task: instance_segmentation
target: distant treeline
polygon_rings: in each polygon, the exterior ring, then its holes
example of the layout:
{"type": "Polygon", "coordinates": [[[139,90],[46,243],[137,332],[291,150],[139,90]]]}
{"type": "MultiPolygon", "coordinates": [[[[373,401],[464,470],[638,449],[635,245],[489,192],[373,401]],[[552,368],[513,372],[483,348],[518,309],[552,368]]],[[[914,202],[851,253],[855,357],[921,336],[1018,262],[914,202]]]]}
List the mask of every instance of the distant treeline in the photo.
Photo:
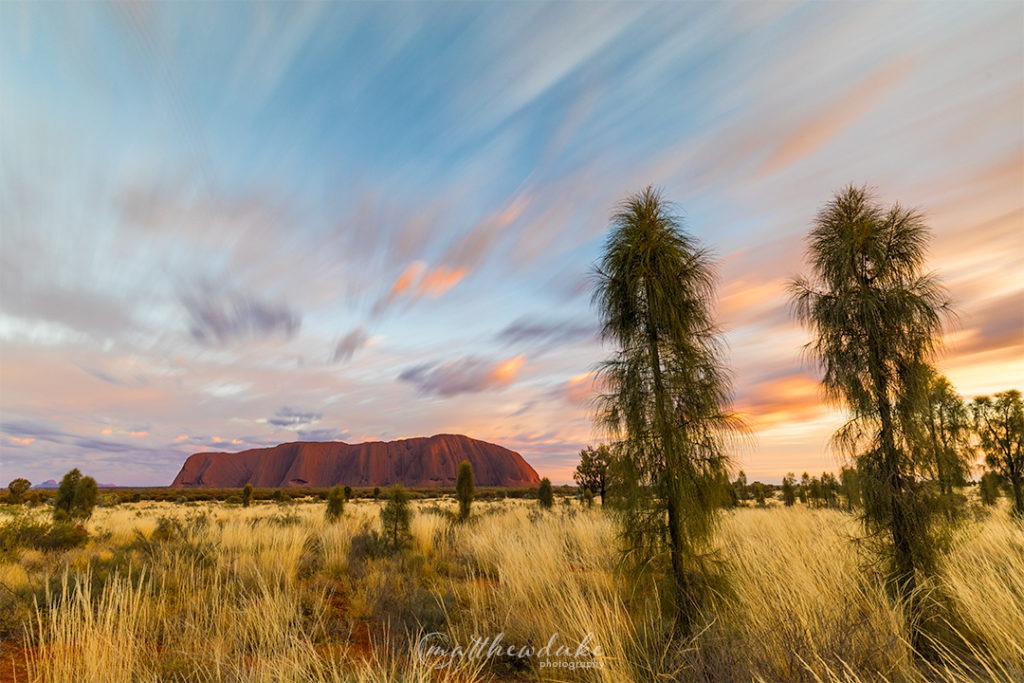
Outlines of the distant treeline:
{"type": "MultiPolygon", "coordinates": [[[[159,487],[115,487],[99,489],[98,502],[100,506],[131,502],[152,501],[181,503],[210,501],[241,502],[243,488],[181,488],[159,487]]],[[[293,488],[253,488],[252,500],[260,501],[287,502],[294,500],[309,499],[326,500],[331,487],[297,487],[293,488]]],[[[537,498],[539,488],[479,487],[475,489],[475,498],[479,500],[524,499],[537,498]]],[[[9,489],[0,489],[0,503],[24,502],[28,504],[45,504],[57,497],[57,489],[32,489],[14,499],[9,489]]],[[[407,489],[410,499],[433,499],[456,496],[456,487],[407,489]]],[[[350,493],[347,499],[386,499],[388,487],[347,487],[350,493]]],[[[563,485],[554,489],[564,494],[574,493],[577,488],[563,485]]]]}

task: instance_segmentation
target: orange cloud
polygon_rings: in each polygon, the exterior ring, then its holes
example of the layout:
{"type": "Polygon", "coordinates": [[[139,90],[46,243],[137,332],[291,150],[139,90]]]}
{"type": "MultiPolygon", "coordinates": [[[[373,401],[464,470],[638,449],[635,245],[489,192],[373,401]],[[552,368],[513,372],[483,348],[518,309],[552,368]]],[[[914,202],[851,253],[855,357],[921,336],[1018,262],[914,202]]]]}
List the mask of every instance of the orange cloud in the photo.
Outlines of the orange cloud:
{"type": "Polygon", "coordinates": [[[421,261],[415,261],[408,266],[396,280],[391,289],[391,295],[396,296],[410,289],[426,268],[426,264],[421,261]]]}
{"type": "Polygon", "coordinates": [[[526,359],[524,355],[519,355],[501,362],[491,371],[491,377],[496,385],[501,386],[505,386],[514,381],[520,370],[525,363],[526,359]]]}
{"type": "Polygon", "coordinates": [[[753,431],[759,432],[781,424],[792,424],[810,422],[818,419],[829,412],[829,408],[822,402],[820,391],[820,384],[815,380],[803,374],[794,374],[764,381],[758,384],[746,395],[737,400],[735,408],[753,431]]]}
{"type": "Polygon", "coordinates": [[[419,283],[417,289],[420,294],[436,297],[441,296],[461,281],[470,271],[466,268],[451,268],[440,266],[425,273],[419,283]]]}
{"type": "Polygon", "coordinates": [[[432,269],[427,269],[427,264],[421,261],[415,261],[406,267],[391,287],[389,298],[394,298],[404,293],[413,291],[420,296],[440,297],[468,275],[470,269],[462,267],[452,268],[443,265],[432,269]]]}
{"type": "Polygon", "coordinates": [[[596,372],[592,371],[572,376],[562,387],[562,395],[571,403],[577,405],[585,405],[589,403],[597,390],[596,383],[596,372]]]}
{"type": "Polygon", "coordinates": [[[780,306],[784,296],[784,282],[780,279],[758,282],[742,279],[727,284],[719,301],[718,306],[721,317],[727,319],[739,317],[749,317],[751,312],[759,310],[769,304],[774,307],[780,306]]]}
{"type": "Polygon", "coordinates": [[[19,438],[21,437],[9,437],[10,441],[22,445],[29,445],[35,442],[37,439],[30,437],[19,438]]]}
{"type": "Polygon", "coordinates": [[[187,434],[182,434],[175,438],[175,441],[178,442],[186,441],[190,438],[187,434]]]}

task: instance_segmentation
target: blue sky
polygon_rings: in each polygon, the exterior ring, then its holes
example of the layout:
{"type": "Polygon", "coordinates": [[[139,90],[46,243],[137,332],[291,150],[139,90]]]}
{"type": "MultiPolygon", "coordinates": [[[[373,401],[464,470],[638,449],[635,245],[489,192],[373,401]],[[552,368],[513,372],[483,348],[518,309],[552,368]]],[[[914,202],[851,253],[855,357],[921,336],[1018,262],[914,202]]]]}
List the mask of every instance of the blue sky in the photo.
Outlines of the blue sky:
{"type": "Polygon", "coordinates": [[[849,182],[876,187],[881,200],[921,207],[935,231],[931,264],[946,281],[960,315],[938,364],[965,396],[1024,386],[1024,37],[1020,3],[212,3],[0,4],[0,478],[54,479],[71,467],[122,485],[168,483],[191,451],[239,449],[301,438],[360,440],[459,432],[511,446],[554,481],[568,481],[580,447],[596,439],[587,405],[594,366],[603,358],[587,277],[598,257],[615,202],[648,184],[659,185],[719,261],[721,321],[729,343],[739,409],[757,436],[736,458],[751,479],[837,467],[826,442],[842,416],[821,404],[814,368],[801,363],[800,346],[808,339],[785,308],[784,282],[802,270],[803,237],[818,207],[849,182]]]}

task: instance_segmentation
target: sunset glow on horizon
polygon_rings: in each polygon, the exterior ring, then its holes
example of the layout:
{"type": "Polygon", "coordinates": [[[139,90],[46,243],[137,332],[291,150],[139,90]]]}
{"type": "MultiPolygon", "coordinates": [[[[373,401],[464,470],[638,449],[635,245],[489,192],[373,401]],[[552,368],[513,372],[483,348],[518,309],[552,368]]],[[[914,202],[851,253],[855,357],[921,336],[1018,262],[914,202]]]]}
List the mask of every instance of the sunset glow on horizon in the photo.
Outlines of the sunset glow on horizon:
{"type": "Polygon", "coordinates": [[[650,183],[662,189],[692,233],[714,253],[720,278],[717,311],[727,344],[737,409],[754,433],[733,458],[751,481],[839,468],[828,441],[845,416],[822,399],[817,368],[801,352],[810,337],[792,317],[785,289],[791,277],[805,272],[804,240],[817,210],[845,185],[869,185],[883,203],[918,207],[933,231],[929,265],[945,283],[957,311],[936,364],[964,397],[1024,387],[1024,10],[1020,3],[393,3],[383,4],[169,3],[77,4],[7,2],[0,8],[0,479],[56,480],[71,467],[117,485],[168,485],[191,452],[247,449],[298,440],[366,441],[458,433],[510,447],[555,483],[569,483],[581,448],[602,438],[592,419],[596,367],[607,356],[591,301],[592,277],[617,202],[650,183]]]}

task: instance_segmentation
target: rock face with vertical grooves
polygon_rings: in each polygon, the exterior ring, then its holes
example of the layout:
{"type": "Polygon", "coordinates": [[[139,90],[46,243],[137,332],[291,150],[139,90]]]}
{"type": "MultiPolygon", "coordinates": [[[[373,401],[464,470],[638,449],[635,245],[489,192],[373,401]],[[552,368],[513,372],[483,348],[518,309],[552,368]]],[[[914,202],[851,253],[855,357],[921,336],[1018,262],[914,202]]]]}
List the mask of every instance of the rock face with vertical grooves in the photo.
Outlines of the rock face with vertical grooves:
{"type": "Polygon", "coordinates": [[[481,486],[530,487],[540,484],[537,472],[517,453],[497,445],[460,435],[445,434],[396,441],[349,444],[342,442],[295,442],[234,453],[197,453],[188,457],[171,487],[241,487],[248,484],[261,488],[351,486],[386,486],[397,482],[410,487],[453,487],[456,482],[458,465],[467,459],[473,467],[475,485],[481,486]]]}

